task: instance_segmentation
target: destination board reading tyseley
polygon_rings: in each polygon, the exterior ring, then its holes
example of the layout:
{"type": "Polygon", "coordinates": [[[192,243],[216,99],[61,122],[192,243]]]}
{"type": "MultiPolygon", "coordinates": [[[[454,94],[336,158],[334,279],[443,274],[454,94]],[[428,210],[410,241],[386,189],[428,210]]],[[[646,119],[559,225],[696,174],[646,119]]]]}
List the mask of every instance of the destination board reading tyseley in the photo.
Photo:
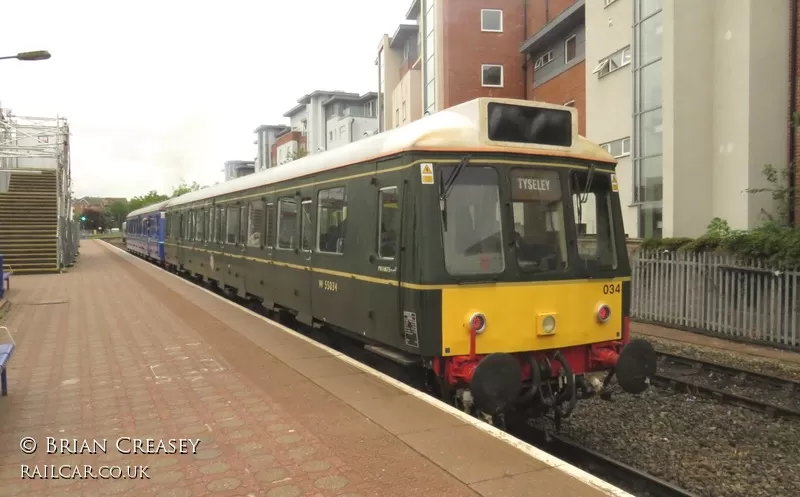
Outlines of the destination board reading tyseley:
{"type": "Polygon", "coordinates": [[[561,199],[561,187],[558,173],[554,171],[537,170],[527,169],[513,169],[511,173],[512,198],[519,201],[534,200],[554,201],[561,199]]]}

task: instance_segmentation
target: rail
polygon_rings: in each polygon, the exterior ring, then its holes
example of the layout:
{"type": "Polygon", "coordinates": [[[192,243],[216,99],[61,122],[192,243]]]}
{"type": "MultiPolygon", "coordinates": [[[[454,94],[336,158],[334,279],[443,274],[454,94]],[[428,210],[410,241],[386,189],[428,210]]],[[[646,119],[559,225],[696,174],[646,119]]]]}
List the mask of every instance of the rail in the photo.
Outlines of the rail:
{"type": "Polygon", "coordinates": [[[656,386],[672,388],[686,393],[703,395],[727,404],[745,408],[764,413],[776,418],[800,420],[800,410],[794,405],[781,405],[772,400],[763,400],[764,396],[775,396],[775,391],[789,403],[796,404],[796,393],[800,391],[800,382],[740,369],[721,364],[658,351],[659,372],[653,379],[656,386]],[[755,395],[748,395],[749,392],[735,392],[746,382],[751,382],[755,395]],[[721,375],[713,380],[714,386],[708,377],[698,377],[699,372],[709,372],[721,375]]]}

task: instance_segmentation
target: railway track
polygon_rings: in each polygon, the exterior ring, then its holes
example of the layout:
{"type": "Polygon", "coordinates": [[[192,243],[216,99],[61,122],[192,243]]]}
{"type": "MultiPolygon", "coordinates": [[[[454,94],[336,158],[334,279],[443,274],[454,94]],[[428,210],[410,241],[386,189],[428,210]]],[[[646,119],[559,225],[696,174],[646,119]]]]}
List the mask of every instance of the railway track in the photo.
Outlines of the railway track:
{"type": "MultiPolygon", "coordinates": [[[[587,448],[558,434],[547,432],[529,422],[515,422],[508,420],[504,428],[506,432],[572,465],[580,468],[638,497],[698,497],[697,495],[651,475],[634,467],[608,457],[598,452],[587,448]]],[[[418,378],[410,375],[396,363],[366,351],[361,344],[347,337],[332,343],[330,334],[321,334],[315,329],[304,326],[298,326],[296,322],[285,319],[261,306],[230,295],[217,289],[212,289],[191,277],[182,275],[184,279],[226,298],[238,304],[295,330],[325,345],[330,346],[351,357],[423,392],[430,395],[418,378]]]]}
{"type": "Polygon", "coordinates": [[[800,394],[800,382],[740,369],[718,363],[657,351],[659,371],[653,381],[655,385],[664,388],[671,388],[677,391],[710,397],[724,403],[761,412],[776,418],[800,420],[800,409],[796,408],[798,392],[800,394]],[[772,401],[763,399],[764,395],[786,401],[782,405],[772,401]]]}

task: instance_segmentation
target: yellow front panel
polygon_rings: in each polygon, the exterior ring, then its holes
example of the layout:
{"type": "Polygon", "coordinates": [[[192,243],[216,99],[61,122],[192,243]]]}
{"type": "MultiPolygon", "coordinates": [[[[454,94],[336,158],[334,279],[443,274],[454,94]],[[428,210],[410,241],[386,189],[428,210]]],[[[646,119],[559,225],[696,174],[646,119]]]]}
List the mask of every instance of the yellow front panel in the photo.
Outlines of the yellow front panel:
{"type": "Polygon", "coordinates": [[[485,331],[476,337],[476,353],[515,352],[561,348],[590,343],[620,339],[623,313],[621,288],[625,277],[612,280],[585,280],[448,287],[442,289],[442,354],[446,356],[469,355],[470,337],[467,321],[472,313],[479,312],[485,314],[487,325],[485,331]],[[611,318],[605,323],[597,322],[596,311],[603,304],[607,304],[612,310],[611,318]],[[554,315],[557,324],[553,332],[548,334],[542,328],[542,320],[544,315],[554,315]]]}

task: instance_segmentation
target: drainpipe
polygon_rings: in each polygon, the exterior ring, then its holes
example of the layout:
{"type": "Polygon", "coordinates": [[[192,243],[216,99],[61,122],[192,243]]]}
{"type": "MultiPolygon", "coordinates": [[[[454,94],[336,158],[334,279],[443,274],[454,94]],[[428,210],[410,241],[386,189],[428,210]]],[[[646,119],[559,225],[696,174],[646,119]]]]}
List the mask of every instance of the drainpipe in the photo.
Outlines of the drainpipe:
{"type": "Polygon", "coordinates": [[[355,118],[351,118],[350,122],[349,133],[349,142],[352,143],[354,142],[354,135],[353,130],[354,132],[354,126],[355,118]]]}
{"type": "MultiPolygon", "coordinates": [[[[529,56],[527,50],[523,55],[523,74],[524,72],[523,81],[523,97],[526,101],[528,98],[528,78],[528,65],[529,56]]],[[[527,28],[528,14],[528,0],[522,0],[523,14],[523,43],[527,42],[528,34],[527,28]]]]}
{"type": "Polygon", "coordinates": [[[797,0],[791,0],[791,59],[790,88],[791,99],[789,106],[789,114],[792,125],[790,129],[789,144],[789,159],[788,163],[791,166],[789,178],[791,190],[789,196],[790,207],[788,213],[790,226],[794,225],[796,221],[795,209],[796,197],[797,193],[796,188],[796,183],[797,165],[795,160],[796,150],[796,136],[797,130],[794,124],[794,115],[796,111],[797,99],[798,71],[798,52],[797,48],[798,40],[798,9],[797,0]]]}

